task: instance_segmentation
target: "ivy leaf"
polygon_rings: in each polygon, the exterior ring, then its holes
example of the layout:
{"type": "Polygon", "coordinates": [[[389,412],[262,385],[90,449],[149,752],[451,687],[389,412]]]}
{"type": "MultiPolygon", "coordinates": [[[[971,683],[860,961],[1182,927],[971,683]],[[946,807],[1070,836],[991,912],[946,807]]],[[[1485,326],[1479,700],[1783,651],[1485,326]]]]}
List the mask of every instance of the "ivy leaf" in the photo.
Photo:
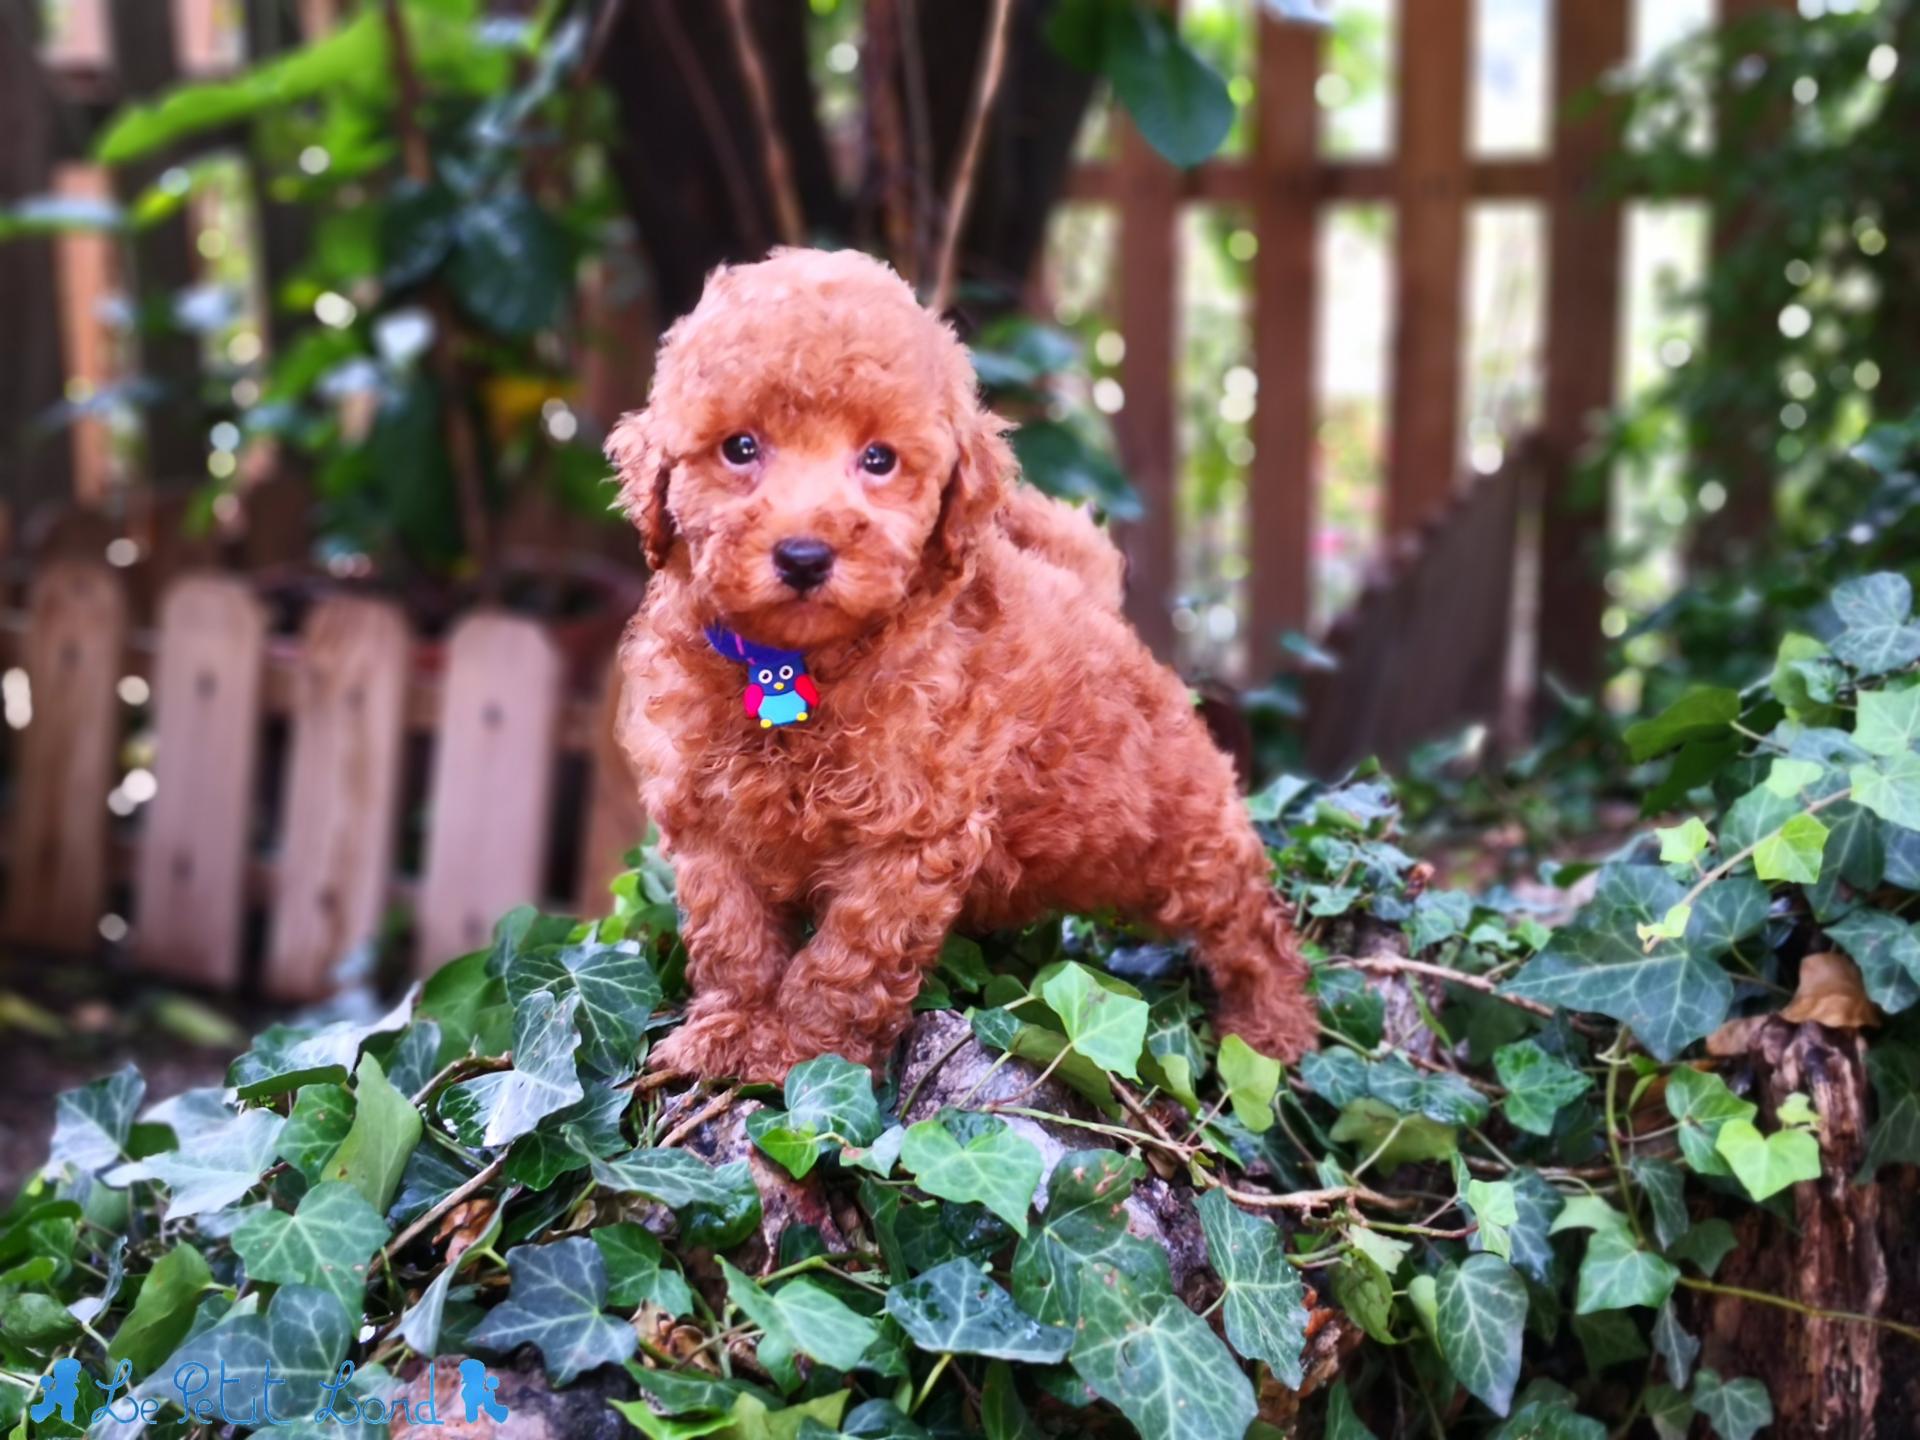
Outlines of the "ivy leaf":
{"type": "Polygon", "coordinates": [[[71,1176],[96,1173],[122,1160],[129,1131],[146,1089],[145,1080],[131,1062],[116,1073],[58,1095],[55,1105],[55,1127],[49,1150],[48,1167],[61,1167],[71,1176]]]}
{"type": "Polygon", "coordinates": [[[1678,1124],[1677,1141],[1688,1164],[1699,1175],[1725,1176],[1731,1173],[1714,1145],[1722,1125],[1731,1120],[1752,1120],[1758,1107],[1733,1095],[1718,1075],[1680,1065],[1669,1074],[1665,1094],[1667,1109],[1678,1124]]]}
{"type": "Polygon", "coordinates": [[[242,1112],[222,1124],[200,1133],[190,1145],[139,1161],[139,1172],[168,1186],[171,1193],[164,1219],[171,1221],[221,1210],[235,1203],[260,1182],[262,1172],[269,1166],[285,1121],[268,1110],[256,1109],[242,1112]]]}
{"type": "Polygon", "coordinates": [[[1645,1394],[1644,1410],[1659,1440],[1686,1440],[1691,1431],[1695,1410],[1688,1398],[1672,1385],[1663,1383],[1649,1387],[1645,1394]]]}
{"type": "Polygon", "coordinates": [[[1693,1225],[1681,1239],[1668,1248],[1672,1259],[1694,1264],[1709,1278],[1713,1275],[1722,1261],[1737,1245],[1731,1225],[1723,1218],[1713,1217],[1693,1225]]]}
{"type": "Polygon", "coordinates": [[[1860,748],[1875,756],[1893,757],[1905,754],[1920,746],[1920,684],[1901,691],[1879,691],[1863,690],[1858,696],[1853,738],[1860,748]]]}
{"type": "Polygon", "coordinates": [[[664,1252],[658,1239],[638,1224],[622,1222],[593,1229],[591,1237],[600,1250],[609,1276],[608,1305],[619,1310],[634,1310],[644,1303],[652,1303],[675,1319],[692,1313],[694,1306],[690,1288],[681,1274],[664,1263],[664,1252]]]}
{"type": "Polygon", "coordinates": [[[1457,1131],[1420,1114],[1400,1114],[1383,1101],[1368,1097],[1347,1104],[1328,1133],[1335,1142],[1354,1144],[1358,1150],[1377,1157],[1375,1163],[1384,1171],[1390,1171],[1401,1164],[1446,1159],[1458,1151],[1457,1131]]]}
{"type": "Polygon", "coordinates": [[[1236,1118],[1251,1131],[1262,1134],[1274,1124],[1273,1102],[1279,1090],[1282,1068],[1280,1061],[1254,1051],[1238,1034],[1229,1034],[1222,1040],[1215,1063],[1222,1084],[1226,1089],[1236,1118]]]}
{"type": "Polygon", "coordinates": [[[1708,956],[1721,956],[1763,929],[1768,917],[1770,898],[1767,888],[1751,876],[1741,875],[1722,879],[1709,886],[1694,904],[1692,915],[1684,930],[1684,941],[1697,953],[1708,956]]]}
{"type": "Polygon", "coordinates": [[[227,1078],[242,1101],[293,1091],[312,1083],[345,1083],[365,1042],[376,1035],[400,1031],[409,1023],[418,991],[411,988],[394,1008],[373,1022],[341,1021],[316,1029],[276,1025],[255,1038],[253,1047],[230,1065],[227,1078]]]}
{"type": "Polygon", "coordinates": [[[1159,13],[1130,6],[1118,9],[1109,21],[1103,69],[1143,137],[1168,161],[1183,168],[1197,165],[1215,152],[1231,127],[1235,109],[1220,75],[1183,41],[1174,26],[1159,13]]]}
{"type": "Polygon", "coordinates": [[[1070,961],[1039,985],[1041,996],[1059,1018],[1070,1044],[1080,1054],[1111,1073],[1138,1080],[1137,1062],[1146,1040],[1149,1008],[1144,1000],[1117,992],[1100,983],[1085,967],[1070,961]]]}
{"type": "Polygon", "coordinates": [[[350,1313],[359,1313],[371,1256],[388,1240],[389,1231],[380,1214],[353,1184],[331,1180],[309,1190],[292,1216],[269,1205],[255,1210],[233,1231],[232,1244],[253,1279],[277,1283],[307,1285],[334,1294],[350,1313]]]}
{"type": "Polygon", "coordinates": [[[1695,686],[1657,716],[1629,726],[1624,735],[1635,763],[1642,763],[1691,740],[1717,736],[1739,717],[1741,707],[1738,693],[1731,689],[1695,686]]]}
{"type": "Polygon", "coordinates": [[[1883,1164],[1920,1164],[1920,1068],[1899,1047],[1888,1045],[1869,1050],[1866,1066],[1874,1088],[1878,1117],[1868,1132],[1867,1153],[1854,1183],[1869,1184],[1883,1164]]]}
{"type": "Polygon", "coordinates": [[[1373,1432],[1361,1422],[1352,1405],[1345,1379],[1335,1382],[1329,1394],[1324,1433],[1325,1440],[1378,1440],[1373,1432]]]}
{"type": "Polygon", "coordinates": [[[1847,677],[1825,645],[1809,635],[1790,632],[1781,639],[1769,683],[1771,691],[1791,718],[1802,723],[1813,723],[1823,716],[1836,698],[1847,677]]]}
{"type": "Polygon", "coordinates": [[[1691,1398],[1695,1408],[1706,1418],[1718,1440],[1747,1440],[1774,1420],[1773,1413],[1766,1386],[1760,1381],[1749,1377],[1723,1382],[1717,1372],[1703,1367],[1696,1376],[1691,1398]]]}
{"type": "Polygon", "coordinates": [[[590,941],[576,944],[542,946],[516,952],[509,961],[504,976],[508,997],[517,1005],[537,990],[546,990],[558,998],[574,992],[581,997],[577,1019],[581,1036],[580,1060],[602,1074],[617,1075],[630,1071],[637,1061],[649,1016],[661,1000],[661,986],[653,969],[634,942],[608,945],[590,941]]]}
{"type": "Polygon", "coordinates": [[[1803,813],[1790,817],[1773,833],[1759,840],[1752,857],[1756,875],[1763,881],[1784,881],[1803,884],[1816,883],[1820,876],[1822,858],[1829,832],[1827,826],[1816,816],[1803,813]]]}
{"type": "Polygon", "coordinates": [[[502,1354],[529,1342],[540,1351],[549,1381],[562,1387],[587,1370],[624,1361],[637,1347],[637,1334],[631,1326],[602,1313],[607,1301],[608,1280],[605,1262],[598,1247],[588,1238],[574,1237],[543,1245],[520,1245],[507,1253],[511,1281],[508,1299],[489,1312],[467,1338],[470,1346],[502,1354]]]}
{"type": "Polygon", "coordinates": [[[796,1353],[803,1354],[843,1372],[855,1369],[879,1336],[879,1327],[872,1320],[853,1311],[823,1287],[805,1277],[788,1283],[772,1293],[723,1259],[718,1262],[727,1283],[729,1300],[765,1332],[759,1346],[762,1362],[777,1373],[781,1362],[796,1353]]]}
{"type": "Polygon", "coordinates": [[[255,1425],[284,1424],[289,1418],[313,1414],[320,1400],[323,1384],[335,1378],[353,1335],[355,1321],[333,1292],[289,1283],[278,1288],[263,1313],[255,1295],[238,1302],[220,1321],[190,1337],[133,1392],[138,1399],[181,1402],[174,1378],[191,1366],[204,1367],[204,1373],[219,1377],[222,1396],[231,1395],[244,1429],[251,1414],[255,1425]],[[266,1382],[270,1374],[276,1383],[270,1391],[266,1382]],[[273,1420],[260,1409],[269,1406],[273,1420]]]}
{"type": "Polygon", "coordinates": [[[1716,1149],[1755,1201],[1762,1201],[1797,1182],[1818,1178],[1822,1171],[1818,1141],[1810,1131],[1797,1128],[1784,1129],[1763,1137],[1750,1120],[1738,1119],[1724,1123],[1716,1140],[1716,1149]]]}
{"type": "Polygon", "coordinates": [[[1592,1086],[1592,1078],[1548,1053],[1536,1041],[1526,1040],[1500,1047],[1493,1059],[1500,1084],[1508,1091],[1502,1106],[1510,1122],[1519,1130],[1542,1136],[1551,1135],[1557,1111],[1585,1094],[1592,1086]]]}
{"type": "Polygon", "coordinates": [[[1883,757],[1870,764],[1857,764],[1849,770],[1853,801],[1889,823],[1910,830],[1920,830],[1920,754],[1909,751],[1896,756],[1883,757]]]}
{"type": "Polygon", "coordinates": [[[1461,891],[1425,891],[1414,901],[1410,920],[1406,926],[1410,951],[1415,953],[1465,932],[1473,910],[1473,897],[1461,891]]]}
{"type": "Polygon", "coordinates": [[[1876,910],[1861,910],[1827,926],[1828,935],[1856,962],[1866,989],[1872,1001],[1890,1014],[1904,1010],[1920,999],[1920,931],[1894,914],[1876,910]]]}
{"type": "Polygon", "coordinates": [[[1520,1217],[1513,1184],[1507,1181],[1489,1181],[1473,1178],[1468,1181],[1463,1198],[1477,1226],[1478,1247],[1503,1260],[1511,1260],[1512,1252],[1510,1230],[1520,1217]]]}
{"type": "Polygon", "coordinates": [[[1404,1114],[1420,1114],[1442,1125],[1461,1126],[1479,1125],[1486,1119],[1490,1108],[1488,1100],[1458,1075],[1450,1073],[1429,1074],[1418,1071],[1396,1054],[1370,1067],[1368,1081],[1371,1095],[1404,1114]]]}
{"type": "Polygon", "coordinates": [[[1638,1305],[1657,1307],[1664,1304],[1679,1278],[1678,1269],[1664,1258],[1640,1249],[1629,1231],[1618,1225],[1594,1230],[1577,1279],[1576,1313],[1583,1314],[1638,1305]]]}
{"type": "Polygon", "coordinates": [[[1899,574],[1883,572],[1846,581],[1834,589],[1831,603],[1846,628],[1831,642],[1834,655],[1863,675],[1873,676],[1900,669],[1920,658],[1920,625],[1908,623],[1912,612],[1912,591],[1909,582],[1899,574]]]}
{"type": "Polygon", "coordinates": [[[1047,1204],[1038,1224],[1018,1244],[1010,1270],[1014,1298],[1023,1309],[1046,1323],[1070,1325],[1078,1320],[1083,1279],[1097,1264],[1144,1280],[1170,1275],[1164,1252],[1127,1232],[1125,1204],[1134,1183],[1146,1170],[1141,1161],[1106,1149],[1069,1152],[1057,1162],[1050,1178],[1047,1204]]]}
{"type": "Polygon", "coordinates": [[[1203,1193],[1196,1206],[1206,1239],[1210,1263],[1225,1287],[1221,1313],[1228,1340],[1243,1357],[1265,1362],[1284,1386],[1297,1390],[1302,1382],[1301,1358],[1308,1318],[1300,1275],[1287,1261],[1280,1231],[1272,1222],[1246,1214],[1216,1188],[1203,1193]]]}
{"type": "Polygon", "coordinates": [[[1636,1155],[1631,1163],[1632,1174],[1646,1193],[1653,1216],[1655,1236],[1658,1245],[1665,1250],[1686,1234],[1691,1225],[1684,1198],[1685,1178],[1679,1167],[1670,1161],[1651,1156],[1636,1155]]]}
{"type": "Polygon", "coordinates": [[[1774,794],[1790,800],[1799,799],[1804,790],[1818,780],[1825,772],[1825,767],[1817,762],[1781,756],[1773,760],[1764,784],[1774,794]]]}
{"type": "Polygon", "coordinates": [[[356,1187],[376,1210],[383,1213],[391,1203],[408,1161],[422,1134],[423,1121],[410,1099],[388,1081],[378,1061],[370,1054],[363,1056],[356,1071],[354,1119],[349,1132],[323,1171],[323,1178],[344,1181],[356,1187]]]}
{"type": "Polygon", "coordinates": [[[1164,1440],[1209,1440],[1243,1435],[1258,1413],[1252,1386],[1228,1348],[1162,1279],[1145,1280],[1096,1261],[1080,1290],[1081,1313],[1071,1356],[1072,1368],[1100,1397],[1115,1405],[1140,1433],[1164,1440]]]}
{"type": "Polygon", "coordinates": [[[1690,865],[1702,855],[1712,843],[1712,835],[1698,817],[1690,817],[1678,827],[1655,828],[1660,844],[1660,859],[1663,864],[1690,865]]]}
{"type": "Polygon", "coordinates": [[[278,1140],[277,1153],[311,1182],[317,1182],[321,1170],[336,1152],[350,1129],[354,1115],[353,1094],[343,1086],[319,1082],[302,1088],[278,1140]]]}
{"type": "Polygon", "coordinates": [[[1019,1309],[1010,1295],[972,1260],[957,1257],[888,1292],[886,1310],[920,1349],[939,1354],[964,1354],[1032,1364],[1052,1364],[1065,1358],[1073,1343],[1073,1330],[1041,1323],[1019,1309]]]}
{"type": "Polygon", "coordinates": [[[123,1360],[131,1363],[135,1374],[151,1374],[188,1334],[201,1293],[213,1283],[210,1270],[200,1251],[185,1243],[174,1246],[155,1263],[143,1282],[131,1311],[116,1332],[108,1349],[108,1359],[116,1366],[123,1360]]]}
{"type": "Polygon", "coordinates": [[[441,1100],[441,1112],[464,1145],[489,1148],[508,1144],[533,1130],[546,1118],[584,1098],[573,1058],[580,1043],[574,1022],[583,1000],[577,991],[560,998],[546,991],[535,991],[516,1005],[513,1018],[512,1069],[480,1076],[452,1087],[441,1100]]]}
{"type": "Polygon", "coordinates": [[[900,1159],[922,1190],[941,1199],[981,1203],[1005,1220],[1019,1235],[1027,1235],[1027,1214],[1045,1169],[1040,1150],[997,1117],[947,1109],[934,1118],[915,1124],[906,1131],[900,1159]]]}
{"type": "Polygon", "coordinates": [[[1521,1366],[1522,1340],[1528,1305],[1525,1283],[1509,1264],[1484,1252],[1442,1269],[1437,1280],[1437,1325],[1441,1351],[1457,1380],[1498,1415],[1507,1415],[1521,1366]]]}
{"type": "Polygon", "coordinates": [[[1684,1389],[1689,1382],[1693,1367],[1702,1343],[1682,1326],[1673,1302],[1669,1299],[1659,1310],[1652,1331],[1653,1346],[1665,1365],[1668,1378],[1675,1387],[1684,1389]]]}
{"type": "MultiPolygon", "coordinates": [[[[1510,1263],[1541,1285],[1551,1285],[1555,1260],[1550,1238],[1553,1224],[1565,1202],[1560,1193],[1533,1169],[1521,1168],[1512,1172],[1508,1185],[1511,1189],[1514,1218],[1506,1227],[1510,1263]]],[[[1468,1241],[1470,1250],[1486,1249],[1485,1237],[1477,1231],[1468,1241]]]]}
{"type": "MultiPolygon", "coordinates": [[[[719,1249],[731,1248],[759,1225],[762,1213],[761,1200],[747,1161],[735,1161],[716,1168],[684,1150],[640,1149],[605,1160],[584,1148],[594,1180],[614,1191],[646,1195],[675,1211],[683,1234],[689,1243],[719,1249]]],[[[571,1126],[567,1133],[579,1150],[585,1141],[571,1126]]]]}
{"type": "Polygon", "coordinates": [[[1725,1020],[1732,1001],[1732,982],[1724,969],[1685,940],[1660,942],[1651,952],[1644,952],[1635,928],[1666,914],[1684,893],[1668,873],[1658,866],[1615,866],[1603,872],[1597,896],[1503,987],[1502,993],[1599,1013],[1626,1024],[1657,1058],[1670,1061],[1686,1045],[1712,1031],[1725,1020]]]}
{"type": "Polygon", "coordinates": [[[1343,1107],[1368,1095],[1368,1063],[1353,1050],[1340,1047],[1326,1050],[1309,1052],[1300,1061],[1300,1076],[1313,1092],[1337,1107],[1343,1107]]]}
{"type": "Polygon", "coordinates": [[[542,1121],[540,1127],[513,1143],[503,1174],[508,1181],[535,1191],[547,1190],[559,1177],[585,1167],[588,1153],[604,1158],[628,1148],[620,1124],[633,1098],[630,1091],[619,1085],[596,1083],[586,1086],[584,1098],[542,1121]]]}
{"type": "Polygon", "coordinates": [[[872,1143],[885,1127],[868,1070],[832,1054],[804,1062],[791,1070],[784,1085],[785,1112],[764,1108],[747,1117],[747,1131],[757,1146],[788,1169],[797,1180],[809,1173],[830,1141],[861,1148],[872,1143]]]}
{"type": "Polygon", "coordinates": [[[1391,1280],[1378,1263],[1363,1251],[1356,1249],[1341,1259],[1333,1269],[1332,1286],[1335,1298],[1368,1336],[1383,1344],[1397,1344],[1391,1322],[1394,1299],[1394,1288],[1391,1280]]]}

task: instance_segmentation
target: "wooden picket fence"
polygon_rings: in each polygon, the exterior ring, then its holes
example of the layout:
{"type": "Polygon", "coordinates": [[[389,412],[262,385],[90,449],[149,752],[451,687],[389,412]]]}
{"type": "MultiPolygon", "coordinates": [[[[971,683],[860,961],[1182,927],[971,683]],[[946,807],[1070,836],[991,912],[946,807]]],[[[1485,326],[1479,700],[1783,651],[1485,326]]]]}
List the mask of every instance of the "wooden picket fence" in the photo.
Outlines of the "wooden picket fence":
{"type": "Polygon", "coordinates": [[[23,613],[5,617],[3,659],[30,680],[31,721],[14,736],[11,813],[5,828],[6,902],[0,931],[17,943],[77,954],[97,947],[101,921],[131,890],[131,947],[139,969],[193,985],[300,1002],[332,993],[341,964],[377,941],[395,904],[412,909],[414,953],[422,969],[485,943],[496,916],[520,901],[558,903],[600,914],[622,854],[643,838],[634,785],[611,741],[610,684],[597,696],[570,697],[561,650],[539,623],[492,610],[468,614],[446,637],[438,667],[427,664],[402,612],[382,601],[338,594],[313,606],[296,642],[270,636],[262,600],[245,580],[209,573],[181,576],[162,593],[152,634],[133,633],[123,575],[93,561],[54,560],[36,573],[23,613]],[[157,787],[129,836],[113,825],[106,799],[121,779],[126,676],[149,682],[157,787]],[[430,750],[421,805],[427,821],[417,876],[398,874],[395,858],[418,739],[430,750]],[[556,781],[565,761],[585,768],[577,836],[555,836],[556,781]],[[548,893],[556,846],[576,854],[573,895],[548,893]],[[276,774],[265,764],[268,748],[285,754],[276,774]],[[283,726],[285,745],[266,743],[283,726]]]}

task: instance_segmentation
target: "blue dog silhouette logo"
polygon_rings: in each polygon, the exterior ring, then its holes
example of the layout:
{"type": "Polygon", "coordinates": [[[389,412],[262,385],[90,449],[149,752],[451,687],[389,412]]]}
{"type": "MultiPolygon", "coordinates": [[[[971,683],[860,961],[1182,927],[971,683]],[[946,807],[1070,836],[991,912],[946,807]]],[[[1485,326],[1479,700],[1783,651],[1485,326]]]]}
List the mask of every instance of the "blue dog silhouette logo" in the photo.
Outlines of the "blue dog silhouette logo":
{"type": "Polygon", "coordinates": [[[37,1423],[43,1423],[57,1410],[63,1422],[70,1425],[75,1423],[75,1406],[78,1400],[78,1380],[83,1371],[78,1359],[67,1357],[56,1361],[50,1374],[41,1376],[38,1381],[42,1395],[29,1409],[30,1418],[37,1423]]]}
{"type": "MultiPolygon", "coordinates": [[[[212,1423],[217,1415],[211,1380],[209,1368],[196,1360],[184,1363],[168,1378],[176,1395],[154,1393],[155,1376],[137,1391],[133,1387],[130,1363],[122,1359],[105,1393],[108,1403],[88,1412],[80,1407],[80,1379],[93,1379],[76,1358],[62,1357],[37,1381],[38,1393],[27,1413],[36,1426],[45,1424],[56,1413],[65,1425],[155,1423],[167,1399],[185,1409],[191,1422],[212,1423]]],[[[403,1419],[414,1425],[442,1425],[435,1389],[439,1371],[431,1365],[425,1373],[425,1394],[407,1398],[351,1397],[346,1393],[356,1366],[344,1360],[331,1380],[322,1382],[319,1408],[309,1416],[274,1413],[272,1388],[288,1384],[286,1377],[275,1377],[271,1363],[257,1376],[259,1395],[247,1395],[246,1372],[230,1376],[223,1360],[220,1364],[217,1416],[220,1421],[245,1427],[279,1427],[303,1423],[379,1424],[403,1419]],[[247,1407],[237,1415],[228,1408],[230,1404],[247,1407]]],[[[508,1420],[508,1406],[496,1395],[500,1382],[481,1360],[464,1357],[457,1366],[466,1424],[508,1420]]]]}
{"type": "Polygon", "coordinates": [[[495,1421],[505,1421],[508,1417],[508,1408],[494,1395],[500,1381],[478,1359],[467,1358],[459,1366],[462,1399],[465,1407],[465,1419],[468,1424],[476,1424],[482,1411],[495,1421]]]}

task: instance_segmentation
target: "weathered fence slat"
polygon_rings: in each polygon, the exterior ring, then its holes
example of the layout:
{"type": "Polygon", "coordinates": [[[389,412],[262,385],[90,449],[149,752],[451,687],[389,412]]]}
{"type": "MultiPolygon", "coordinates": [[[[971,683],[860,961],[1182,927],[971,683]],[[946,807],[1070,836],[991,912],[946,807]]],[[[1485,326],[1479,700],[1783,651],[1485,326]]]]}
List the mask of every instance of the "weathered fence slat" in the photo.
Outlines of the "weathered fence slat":
{"type": "Polygon", "coordinates": [[[1444,507],[1459,472],[1458,428],[1461,399],[1461,345],[1469,171],[1467,153],[1472,0],[1399,0],[1401,83],[1398,135],[1395,328],[1389,433],[1387,519],[1390,532],[1411,530],[1444,507]]]}
{"type": "Polygon", "coordinates": [[[410,646],[408,626],[397,608],[366,600],[336,597],[317,606],[305,627],[295,688],[294,722],[279,874],[262,988],[271,999],[310,1001],[331,994],[340,961],[376,936],[388,888],[399,790],[410,646]]]}
{"type": "Polygon", "coordinates": [[[639,801],[638,785],[616,736],[622,674],[618,653],[608,665],[595,728],[586,756],[589,770],[576,899],[579,914],[601,916],[610,909],[609,886],[623,868],[623,856],[645,838],[646,818],[639,801]]]}
{"type": "Polygon", "coordinates": [[[111,786],[119,719],[115,688],[125,644],[128,614],[123,588],[109,568],[93,562],[56,561],[43,570],[33,584],[23,667],[31,683],[32,719],[19,741],[6,930],[12,939],[57,950],[83,951],[92,947],[107,898],[107,793],[111,786]]]}
{"type": "Polygon", "coordinates": [[[1320,31],[1264,17],[1259,24],[1257,93],[1259,110],[1254,163],[1260,180],[1254,214],[1258,248],[1253,266],[1255,370],[1262,382],[1251,427],[1260,483],[1250,485],[1250,673],[1256,677],[1270,674],[1279,660],[1278,639],[1287,630],[1305,630],[1310,620],[1313,562],[1314,475],[1318,209],[1315,199],[1319,106],[1301,102],[1312,90],[1320,64],[1320,31]]]}
{"type": "Polygon", "coordinates": [[[533,622],[485,612],[469,616],[451,633],[438,743],[428,800],[430,819],[425,874],[416,918],[419,965],[423,970],[483,945],[498,914],[510,905],[540,899],[564,666],[546,631],[533,622]]]}
{"type": "Polygon", "coordinates": [[[161,602],[154,690],[157,713],[157,793],[148,807],[137,878],[135,944],[142,968],[206,986],[232,987],[241,979],[244,880],[249,846],[266,622],[251,586],[240,580],[193,574],[174,583],[161,602]]]}

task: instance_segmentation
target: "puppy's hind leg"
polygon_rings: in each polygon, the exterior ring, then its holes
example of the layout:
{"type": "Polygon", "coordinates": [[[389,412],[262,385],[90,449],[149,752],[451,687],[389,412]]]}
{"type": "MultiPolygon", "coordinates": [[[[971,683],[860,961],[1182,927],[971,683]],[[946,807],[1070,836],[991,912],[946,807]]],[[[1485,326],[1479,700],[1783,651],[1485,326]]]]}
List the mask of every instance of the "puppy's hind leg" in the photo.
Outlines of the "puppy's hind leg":
{"type": "Polygon", "coordinates": [[[1272,887],[1265,847],[1241,813],[1237,796],[1228,796],[1232,811],[1204,833],[1187,832],[1165,839],[1150,859],[1150,892],[1158,899],[1152,918],[1163,929],[1190,937],[1216,996],[1215,1021],[1220,1034],[1236,1033],[1257,1051],[1292,1063],[1317,1044],[1317,1007],[1306,991],[1307,967],[1286,907],[1272,887]]]}

